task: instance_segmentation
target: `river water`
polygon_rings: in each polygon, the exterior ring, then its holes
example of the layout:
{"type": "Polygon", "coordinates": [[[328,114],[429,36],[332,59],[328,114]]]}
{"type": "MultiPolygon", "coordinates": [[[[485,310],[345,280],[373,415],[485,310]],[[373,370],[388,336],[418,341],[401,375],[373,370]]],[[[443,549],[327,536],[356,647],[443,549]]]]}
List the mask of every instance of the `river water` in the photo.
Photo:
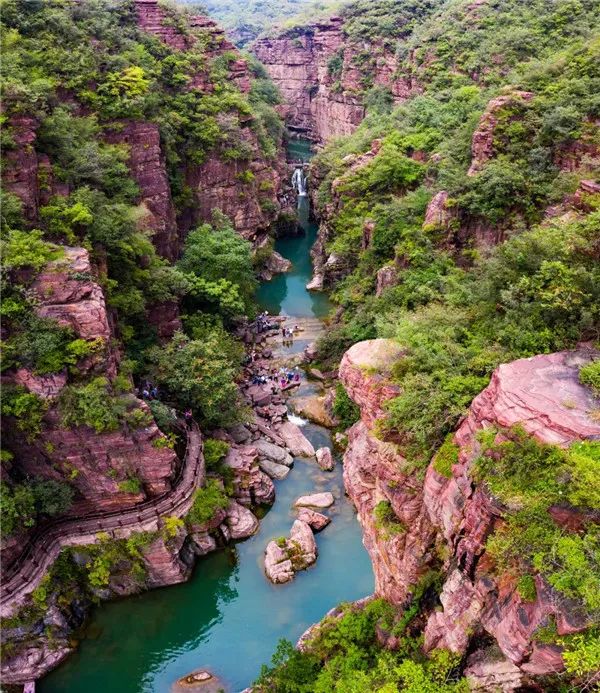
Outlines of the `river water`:
{"type": "MultiPolygon", "coordinates": [[[[224,681],[229,692],[239,691],[254,681],[262,664],[268,662],[280,637],[295,641],[303,631],[339,602],[358,599],[373,592],[373,578],[370,560],[362,545],[361,532],[353,508],[344,496],[341,463],[331,472],[322,472],[315,463],[297,459],[287,479],[275,482],[277,500],[261,521],[260,530],[251,538],[199,560],[189,582],[102,605],[95,610],[75,654],[37,685],[40,693],[167,693],[176,679],[204,666],[224,681]],[[270,539],[288,534],[296,515],[291,508],[297,496],[318,491],[332,491],[337,501],[328,512],[333,522],[317,536],[319,556],[316,564],[285,585],[272,585],[263,574],[263,551],[270,539]]],[[[276,241],[276,250],[293,262],[292,271],[260,286],[258,300],[267,311],[308,319],[323,318],[330,308],[325,295],[308,293],[304,287],[311,277],[310,248],[316,236],[316,225],[309,221],[308,198],[299,198],[299,217],[306,234],[276,241]]],[[[303,430],[316,448],[332,444],[328,430],[308,423],[303,430]]],[[[292,141],[290,156],[309,158],[310,150],[308,143],[292,141]]],[[[304,340],[298,339],[291,352],[302,348],[304,340]]],[[[310,391],[311,385],[306,383],[301,390],[310,391]]]]}

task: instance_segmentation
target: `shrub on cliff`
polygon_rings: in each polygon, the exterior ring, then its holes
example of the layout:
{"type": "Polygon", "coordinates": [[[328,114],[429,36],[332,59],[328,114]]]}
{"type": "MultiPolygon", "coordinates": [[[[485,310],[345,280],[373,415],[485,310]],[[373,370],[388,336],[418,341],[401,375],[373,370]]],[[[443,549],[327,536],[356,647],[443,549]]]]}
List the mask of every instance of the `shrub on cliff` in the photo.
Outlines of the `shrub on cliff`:
{"type": "MultiPolygon", "coordinates": [[[[215,214],[213,225],[204,224],[190,232],[186,240],[182,256],[178,263],[178,269],[182,272],[192,275],[203,282],[204,289],[196,288],[196,295],[202,306],[202,298],[210,304],[210,287],[222,286],[222,292],[229,286],[234,287],[241,301],[238,312],[246,312],[253,302],[254,293],[257,285],[253,270],[251,245],[236,233],[227,218],[220,214],[215,214]]],[[[214,299],[217,311],[221,310],[228,317],[232,316],[231,309],[235,307],[235,302],[229,301],[229,305],[221,305],[220,301],[214,299]]]]}
{"type": "Polygon", "coordinates": [[[74,495],[73,490],[68,484],[50,479],[35,478],[25,483],[21,483],[10,486],[4,482],[0,484],[1,502],[0,507],[2,530],[4,536],[9,536],[19,530],[23,530],[34,526],[40,517],[51,518],[63,514],[68,511],[72,504],[74,495]]]}
{"type": "Polygon", "coordinates": [[[499,363],[525,356],[567,348],[582,339],[593,338],[600,318],[600,272],[594,254],[598,239],[600,216],[595,211],[582,220],[551,223],[528,231],[497,247],[468,274],[458,275],[445,285],[441,300],[414,311],[391,308],[377,319],[379,336],[395,336],[408,351],[395,370],[395,375],[402,386],[402,394],[390,401],[387,428],[401,430],[408,438],[409,448],[415,460],[428,461],[432,452],[454,426],[474,396],[486,385],[489,375],[499,363]]]}
{"type": "Polygon", "coordinates": [[[211,520],[217,511],[225,509],[229,503],[229,500],[218,481],[214,479],[208,479],[204,487],[196,491],[193,504],[186,517],[188,523],[201,525],[211,520]]]}
{"type": "Polygon", "coordinates": [[[290,693],[368,693],[387,690],[408,693],[465,693],[469,690],[466,681],[455,674],[459,658],[445,651],[435,650],[427,659],[419,650],[419,641],[405,632],[405,621],[395,652],[386,651],[377,643],[376,628],[388,632],[393,627],[394,609],[380,598],[360,608],[342,607],[342,615],[325,618],[300,652],[287,641],[281,640],[272,659],[272,667],[263,666],[260,677],[254,685],[258,692],[278,691],[290,693]]]}
{"type": "Polygon", "coordinates": [[[523,430],[516,428],[502,433],[506,439],[496,442],[494,429],[482,435],[482,449],[474,467],[477,480],[486,484],[492,494],[507,506],[504,522],[488,540],[487,549],[498,565],[499,569],[525,574],[532,570],[540,572],[557,591],[580,602],[590,614],[600,614],[600,538],[597,524],[590,518],[586,521],[586,514],[600,506],[600,491],[597,479],[597,472],[600,461],[600,442],[575,443],[567,450],[551,445],[540,444],[523,430]],[[564,506],[570,503],[575,514],[579,514],[585,527],[578,533],[567,533],[554,522],[549,511],[552,506],[564,506]]]}

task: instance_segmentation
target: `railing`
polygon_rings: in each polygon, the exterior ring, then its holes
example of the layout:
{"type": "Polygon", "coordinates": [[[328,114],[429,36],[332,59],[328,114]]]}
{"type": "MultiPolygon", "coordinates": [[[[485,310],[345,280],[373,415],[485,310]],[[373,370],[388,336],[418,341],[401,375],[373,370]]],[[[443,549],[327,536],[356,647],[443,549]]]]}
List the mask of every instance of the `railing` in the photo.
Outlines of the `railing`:
{"type": "Polygon", "coordinates": [[[28,593],[32,591],[45,570],[46,564],[53,560],[64,545],[77,543],[74,539],[94,533],[110,531],[115,537],[114,530],[126,530],[134,526],[157,519],[167,512],[174,513],[189,501],[193,492],[204,484],[205,476],[204,458],[202,454],[202,437],[197,425],[193,423],[187,435],[186,451],[183,462],[175,479],[173,489],[129,509],[90,513],[74,518],[63,518],[36,530],[29,538],[21,553],[5,572],[0,589],[0,610],[3,616],[12,608],[12,602],[25,593],[25,587],[30,586],[28,593]]]}

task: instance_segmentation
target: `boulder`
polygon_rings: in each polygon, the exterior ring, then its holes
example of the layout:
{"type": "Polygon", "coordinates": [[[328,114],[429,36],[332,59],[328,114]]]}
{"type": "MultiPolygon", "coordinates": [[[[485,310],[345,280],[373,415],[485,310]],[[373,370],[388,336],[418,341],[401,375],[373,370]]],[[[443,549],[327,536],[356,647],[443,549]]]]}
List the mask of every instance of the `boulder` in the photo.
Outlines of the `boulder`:
{"type": "Polygon", "coordinates": [[[291,261],[285,258],[275,251],[273,251],[264,264],[259,273],[259,278],[263,281],[270,281],[274,275],[284,273],[289,271],[292,265],[291,261]]]}
{"type": "Polygon", "coordinates": [[[305,520],[297,519],[292,526],[289,538],[281,538],[268,543],[265,553],[265,571],[268,578],[276,584],[290,581],[294,576],[295,572],[305,569],[314,563],[317,557],[317,547],[311,527],[305,520]]]}
{"type": "Polygon", "coordinates": [[[331,521],[331,519],[323,514],[317,512],[308,508],[304,507],[299,510],[298,519],[304,521],[310,526],[312,530],[318,532],[325,528],[331,521]]]}
{"type": "Polygon", "coordinates": [[[335,500],[331,492],[323,492],[310,495],[303,496],[297,499],[294,504],[295,507],[327,508],[334,504],[335,500]]]}
{"type": "Polygon", "coordinates": [[[260,457],[265,458],[280,465],[291,466],[293,463],[293,457],[283,448],[267,441],[263,439],[259,439],[253,443],[260,457]]]}
{"type": "Polygon", "coordinates": [[[232,500],[227,508],[227,516],[225,521],[229,529],[231,539],[235,540],[244,539],[254,534],[259,529],[259,521],[251,511],[232,500]]]}
{"type": "Polygon", "coordinates": [[[277,430],[278,435],[284,440],[286,447],[292,456],[297,457],[315,457],[315,450],[311,443],[304,435],[298,426],[287,420],[278,425],[277,430]]]}
{"type": "Polygon", "coordinates": [[[336,423],[326,408],[326,396],[315,395],[294,398],[291,403],[295,413],[317,424],[327,428],[332,428],[336,423]]]}
{"type": "Polygon", "coordinates": [[[265,555],[265,572],[270,581],[276,584],[286,583],[294,578],[294,571],[292,566],[292,562],[288,556],[286,548],[280,546],[274,541],[270,541],[266,548],[265,555]]]}
{"type": "Polygon", "coordinates": [[[326,447],[321,447],[316,452],[316,458],[317,462],[321,468],[325,471],[330,471],[334,469],[335,464],[332,453],[330,448],[326,447]]]}
{"type": "Polygon", "coordinates": [[[311,565],[316,561],[317,555],[317,547],[313,532],[309,524],[303,520],[297,519],[293,525],[290,534],[290,539],[288,542],[288,551],[295,571],[304,569],[311,565]]]}
{"type": "Polygon", "coordinates": [[[290,467],[267,460],[259,459],[258,463],[261,470],[270,476],[271,478],[279,480],[284,479],[288,475],[290,471],[290,467]]]}

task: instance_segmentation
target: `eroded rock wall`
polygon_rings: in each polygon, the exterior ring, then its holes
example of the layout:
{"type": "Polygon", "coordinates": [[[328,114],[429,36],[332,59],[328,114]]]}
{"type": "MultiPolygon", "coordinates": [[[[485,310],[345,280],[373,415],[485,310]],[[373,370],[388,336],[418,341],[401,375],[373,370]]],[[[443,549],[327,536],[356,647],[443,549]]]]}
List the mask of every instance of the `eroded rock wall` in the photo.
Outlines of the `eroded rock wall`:
{"type": "Polygon", "coordinates": [[[374,45],[369,42],[349,39],[344,32],[344,18],[336,16],[259,39],[251,45],[251,50],[265,66],[271,78],[281,91],[286,107],[286,118],[288,127],[322,145],[334,137],[351,134],[365,116],[364,94],[371,82],[386,87],[397,102],[418,91],[418,86],[409,75],[398,74],[395,53],[381,45],[374,45]]]}
{"type": "MultiPolygon", "coordinates": [[[[564,635],[586,629],[588,622],[574,605],[550,588],[540,576],[536,576],[536,599],[530,602],[519,595],[515,579],[509,575],[499,577],[491,573],[489,563],[485,558],[485,543],[488,536],[501,521],[506,510],[493,499],[485,487],[476,483],[470,473],[471,464],[478,454],[477,432],[490,427],[507,429],[517,425],[541,442],[567,447],[575,441],[600,438],[600,424],[590,416],[597,404],[590,390],[579,383],[577,370],[591,359],[589,349],[536,356],[502,365],[495,371],[488,387],[473,401],[468,414],[453,437],[459,448],[458,464],[453,465],[450,479],[440,475],[431,464],[427,471],[423,494],[429,517],[452,551],[446,567],[450,570],[441,597],[443,609],[430,616],[425,633],[425,647],[442,647],[464,654],[473,632],[483,631],[494,637],[505,657],[529,674],[548,674],[563,670],[560,648],[533,641],[536,630],[554,616],[559,634],[564,635]]],[[[556,518],[560,519],[564,513],[557,513],[556,518]]]]}
{"type": "MultiPolygon", "coordinates": [[[[390,383],[390,366],[402,356],[398,346],[388,340],[371,340],[354,345],[342,358],[339,375],[348,394],[361,408],[361,420],[348,430],[348,445],[344,458],[344,479],[348,493],[355,504],[376,577],[376,593],[401,607],[422,575],[432,568],[442,571],[444,582],[440,597],[441,607],[429,613],[424,633],[426,651],[438,646],[463,655],[470,652],[467,673],[478,691],[495,682],[505,691],[515,690],[530,677],[553,674],[564,670],[560,647],[536,640],[536,631],[555,619],[559,636],[580,632],[589,627],[589,617],[573,602],[552,589],[539,574],[535,576],[536,598],[528,601],[520,595],[514,575],[498,573],[486,555],[486,540],[509,510],[492,497],[485,485],[476,482],[469,470],[479,451],[478,431],[489,428],[507,429],[517,425],[539,441],[565,447],[578,440],[600,440],[600,423],[592,416],[599,403],[590,390],[578,382],[579,367],[589,362],[595,353],[588,349],[537,356],[502,365],[493,374],[489,386],[475,399],[453,438],[460,452],[448,478],[436,471],[434,459],[424,475],[411,472],[399,447],[377,437],[377,422],[382,418],[384,402],[399,392],[399,386],[390,383]],[[493,638],[498,647],[495,658],[472,645],[475,637],[481,642],[493,638]]],[[[563,507],[550,507],[551,518],[568,531],[578,531],[590,518],[563,507]]]]}

